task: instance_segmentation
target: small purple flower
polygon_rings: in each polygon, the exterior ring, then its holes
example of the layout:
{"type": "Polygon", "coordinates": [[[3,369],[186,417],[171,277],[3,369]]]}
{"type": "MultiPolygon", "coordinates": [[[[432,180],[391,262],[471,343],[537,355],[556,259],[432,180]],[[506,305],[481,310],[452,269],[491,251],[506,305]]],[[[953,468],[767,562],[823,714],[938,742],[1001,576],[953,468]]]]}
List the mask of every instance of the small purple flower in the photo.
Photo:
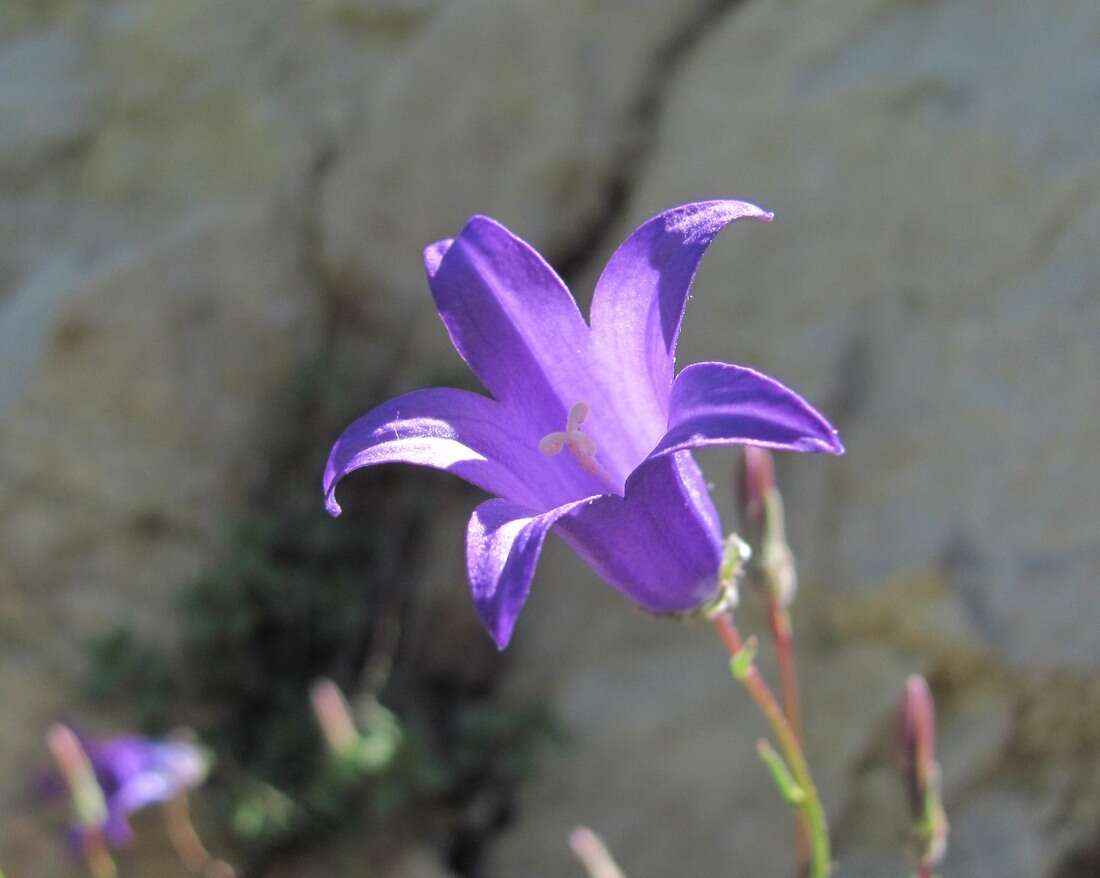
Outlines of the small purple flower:
{"type": "Polygon", "coordinates": [[[452,343],[493,397],[455,389],[425,389],[397,397],[355,421],[333,446],[322,483],[329,513],[341,513],[333,493],[340,478],[358,468],[400,461],[447,470],[495,495],[475,509],[467,531],[467,567],[476,610],[499,648],[505,648],[527,595],[545,536],[553,528],[603,579],[646,610],[658,614],[697,612],[719,600],[722,541],[717,514],[689,448],[736,443],[790,451],[843,452],[836,430],[796,393],[755,370],[719,362],[696,363],[674,374],[675,347],[694,274],[709,244],[727,223],[744,218],[771,221],[772,214],[745,202],[725,200],[688,204],[665,212],[644,223],[616,251],[597,282],[588,323],[560,278],[533,248],[490,218],[474,216],[456,237],[429,245],[423,254],[432,294],[452,343]]]}
{"type": "Polygon", "coordinates": [[[123,735],[105,739],[80,738],[80,744],[92,768],[106,805],[106,814],[101,826],[78,826],[76,843],[89,831],[100,831],[111,846],[125,846],[133,840],[128,817],[149,805],[167,802],[180,794],[201,784],[208,773],[209,761],[200,749],[183,740],[154,740],[135,735],[123,735]]]}

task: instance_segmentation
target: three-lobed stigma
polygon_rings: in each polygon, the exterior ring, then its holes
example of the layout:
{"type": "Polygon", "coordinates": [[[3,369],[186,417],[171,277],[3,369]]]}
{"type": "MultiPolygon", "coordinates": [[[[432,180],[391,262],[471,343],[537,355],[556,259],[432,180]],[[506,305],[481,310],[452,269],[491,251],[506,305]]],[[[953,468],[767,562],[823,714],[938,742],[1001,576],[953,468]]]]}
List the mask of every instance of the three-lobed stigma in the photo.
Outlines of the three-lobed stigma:
{"type": "Polygon", "coordinates": [[[543,437],[538,444],[539,452],[548,457],[559,455],[563,448],[567,448],[580,467],[599,480],[614,492],[619,494],[619,489],[613,478],[596,458],[597,451],[594,441],[580,429],[589,414],[589,406],[583,401],[574,404],[569,411],[565,430],[552,432],[543,437]]]}

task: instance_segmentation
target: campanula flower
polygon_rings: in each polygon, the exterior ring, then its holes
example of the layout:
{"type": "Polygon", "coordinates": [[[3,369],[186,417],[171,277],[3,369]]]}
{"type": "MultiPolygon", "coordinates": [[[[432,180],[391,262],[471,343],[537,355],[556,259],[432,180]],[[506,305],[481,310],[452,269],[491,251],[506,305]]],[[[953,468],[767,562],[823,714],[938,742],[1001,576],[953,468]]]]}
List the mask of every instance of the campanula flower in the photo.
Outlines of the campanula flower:
{"type": "Polygon", "coordinates": [[[546,534],[553,528],[605,582],[656,615],[701,612],[721,597],[722,542],[717,513],[689,449],[740,442],[779,450],[841,453],[843,449],[832,426],[792,390],[750,368],[719,362],[696,363],[675,374],[674,352],[693,277],[704,252],[721,229],[737,219],[771,220],[772,214],[745,202],[722,200],[688,204],[662,213],[643,224],[618,248],[597,282],[588,322],[563,282],[533,248],[492,219],[475,215],[455,238],[435,242],[423,252],[433,300],[455,348],[492,396],[454,389],[425,389],[397,397],[353,422],[332,447],[322,483],[330,514],[341,512],[334,494],[339,479],[358,468],[400,461],[447,470],[495,495],[475,509],[467,530],[467,569],[478,615],[500,648],[507,644],[529,588],[546,534]]]}
{"type": "MultiPolygon", "coordinates": [[[[77,835],[82,837],[87,831],[99,831],[112,846],[124,846],[133,839],[128,817],[147,806],[166,802],[204,782],[209,768],[208,760],[201,750],[187,741],[174,739],[156,740],[134,735],[122,735],[105,739],[79,738],[79,744],[93,772],[105,806],[105,812],[94,821],[100,825],[86,825],[90,822],[78,813],[77,835]]],[[[71,778],[65,777],[78,805],[81,799],[81,791],[71,778]]]]}

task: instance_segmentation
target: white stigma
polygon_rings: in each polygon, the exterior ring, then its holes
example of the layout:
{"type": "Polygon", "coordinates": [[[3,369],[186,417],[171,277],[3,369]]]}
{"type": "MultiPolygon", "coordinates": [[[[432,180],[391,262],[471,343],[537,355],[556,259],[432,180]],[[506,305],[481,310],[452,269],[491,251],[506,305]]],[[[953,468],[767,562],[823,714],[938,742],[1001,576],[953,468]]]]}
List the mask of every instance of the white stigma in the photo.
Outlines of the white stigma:
{"type": "Polygon", "coordinates": [[[563,448],[568,448],[573,457],[581,467],[617,493],[618,487],[612,477],[596,459],[596,446],[592,439],[580,429],[589,414],[589,406],[583,401],[573,405],[569,411],[565,430],[552,432],[543,437],[538,444],[539,451],[547,457],[559,455],[563,448]]]}

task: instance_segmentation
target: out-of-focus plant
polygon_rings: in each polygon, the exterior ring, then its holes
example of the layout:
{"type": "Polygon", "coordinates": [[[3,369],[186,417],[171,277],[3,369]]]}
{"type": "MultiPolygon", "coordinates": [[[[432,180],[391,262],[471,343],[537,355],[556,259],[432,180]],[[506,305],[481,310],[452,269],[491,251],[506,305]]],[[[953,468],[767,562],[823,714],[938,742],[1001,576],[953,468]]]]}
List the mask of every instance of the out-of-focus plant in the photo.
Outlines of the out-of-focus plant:
{"type": "Polygon", "coordinates": [[[209,768],[208,754],[182,735],[158,741],[129,733],[105,739],[82,738],[64,724],[56,724],[47,731],[46,743],[57,764],[57,774],[43,777],[43,790],[49,794],[60,783],[69,791],[74,820],[70,838],[95,878],[113,878],[117,870],[108,849],[128,846],[134,839],[130,816],[153,805],[163,805],[168,835],[184,863],[195,872],[232,878],[233,868],[209,855],[191,821],[188,805],[188,792],[205,782],[209,768]]]}
{"type": "Polygon", "coordinates": [[[411,807],[454,808],[487,784],[512,783],[534,762],[536,752],[556,737],[552,724],[535,709],[496,703],[491,687],[471,686],[436,669],[429,679],[403,651],[400,633],[414,595],[430,501],[407,488],[400,474],[384,474],[370,485],[376,504],[336,524],[316,514],[313,443],[324,441],[311,406],[319,384],[311,373],[281,412],[290,425],[272,450],[271,469],[283,475],[277,487],[265,482],[253,499],[254,514],[227,529],[224,545],[215,563],[182,593],[179,648],[171,652],[119,626],[87,645],[87,692],[94,700],[131,713],[145,732],[158,733],[181,721],[195,727],[217,755],[217,768],[205,792],[204,805],[237,846],[237,860],[249,871],[294,846],[313,844],[357,819],[386,820],[411,807]],[[332,675],[351,695],[359,727],[370,735],[368,758],[377,768],[368,775],[340,773],[325,754],[310,707],[309,686],[322,675],[332,675]],[[468,716],[484,714],[499,718],[496,728],[471,728],[468,716]]]}

